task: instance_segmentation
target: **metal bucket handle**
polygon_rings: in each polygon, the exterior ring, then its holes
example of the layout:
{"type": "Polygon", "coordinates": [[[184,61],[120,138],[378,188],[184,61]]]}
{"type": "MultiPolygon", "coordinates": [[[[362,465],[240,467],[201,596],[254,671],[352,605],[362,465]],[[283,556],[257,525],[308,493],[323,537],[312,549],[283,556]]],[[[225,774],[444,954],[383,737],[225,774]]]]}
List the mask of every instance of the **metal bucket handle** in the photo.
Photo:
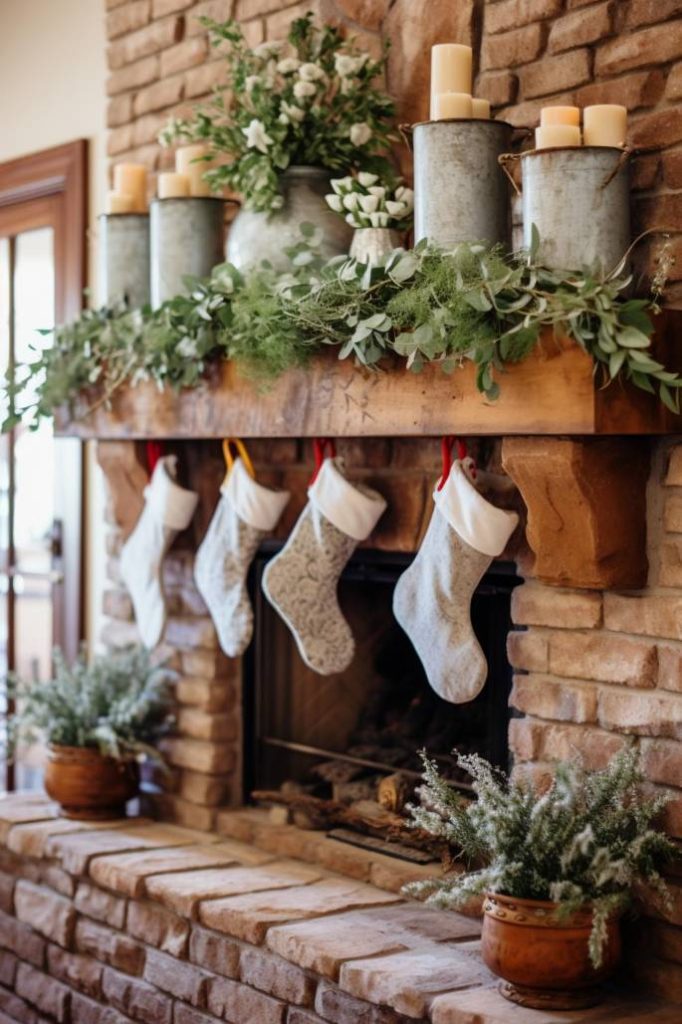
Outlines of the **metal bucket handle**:
{"type": "Polygon", "coordinates": [[[403,123],[398,125],[398,130],[403,140],[410,152],[413,152],[413,126],[408,123],[403,123]]]}
{"type": "Polygon", "coordinates": [[[498,163],[504,172],[511,184],[517,196],[522,194],[518,186],[509,168],[509,165],[521,160],[521,154],[513,153],[503,153],[498,155],[498,163]]]}
{"type": "Polygon", "coordinates": [[[630,158],[634,151],[632,148],[624,147],[621,152],[619,158],[614,167],[599,186],[600,190],[604,190],[611,182],[625,165],[630,158]]]}

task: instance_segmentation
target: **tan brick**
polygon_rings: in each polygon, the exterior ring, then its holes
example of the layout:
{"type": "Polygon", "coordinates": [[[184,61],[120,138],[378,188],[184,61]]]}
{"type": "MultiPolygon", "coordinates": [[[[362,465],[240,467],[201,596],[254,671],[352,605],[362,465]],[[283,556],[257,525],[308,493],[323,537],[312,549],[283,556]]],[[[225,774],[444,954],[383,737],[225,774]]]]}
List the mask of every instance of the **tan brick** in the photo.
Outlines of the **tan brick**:
{"type": "Polygon", "coordinates": [[[76,915],[74,909],[68,900],[48,889],[21,879],[16,885],[14,897],[15,911],[17,919],[27,924],[42,935],[64,947],[68,947],[71,941],[76,915]]]}
{"type": "Polygon", "coordinates": [[[658,649],[659,671],[658,685],[665,690],[682,693],[682,649],[676,646],[659,644],[658,649]]]}
{"type": "Polygon", "coordinates": [[[632,633],[650,636],[674,639],[682,639],[682,598],[675,595],[665,596],[653,595],[641,596],[630,596],[607,593],[604,597],[604,623],[607,629],[617,632],[632,633]]]}
{"type": "Polygon", "coordinates": [[[240,980],[291,1005],[311,1006],[313,1002],[316,984],[316,980],[300,968],[273,954],[259,949],[246,947],[242,950],[240,962],[240,980]]]}
{"type": "Polygon", "coordinates": [[[642,229],[669,231],[673,230],[675,224],[679,223],[682,216],[682,193],[668,193],[649,197],[636,197],[634,211],[635,224],[642,229]]]}
{"type": "Polygon", "coordinates": [[[510,720],[509,739],[511,748],[516,758],[521,761],[541,761],[548,762],[569,760],[578,752],[588,770],[602,770],[624,745],[626,741],[621,736],[583,725],[564,724],[524,718],[510,720]]]}
{"type": "Polygon", "coordinates": [[[105,1006],[74,991],[71,995],[71,1024],[129,1024],[129,1019],[111,1007],[105,1006]]]}
{"type": "Polygon", "coordinates": [[[363,906],[378,906],[396,901],[397,897],[361,883],[332,879],[308,885],[276,890],[261,894],[255,893],[223,899],[214,900],[201,904],[199,914],[202,923],[219,931],[256,944],[262,941],[269,927],[283,921],[319,916],[337,911],[354,909],[363,906]]]}
{"type": "MultiPolygon", "coordinates": [[[[127,124],[108,132],[107,137],[107,156],[115,156],[131,148],[133,144],[133,128],[131,124],[127,124]]],[[[106,631],[102,631],[101,639],[105,643],[111,646],[123,646],[123,644],[112,643],[109,637],[114,635],[112,631],[108,628],[110,624],[107,624],[106,631]]],[[[125,642],[129,644],[135,642],[137,636],[137,632],[130,632],[125,642]]]]}
{"type": "Polygon", "coordinates": [[[596,42],[611,33],[613,20],[614,4],[610,2],[604,2],[592,7],[586,11],[581,10],[569,13],[553,22],[548,39],[548,50],[551,54],[596,42]]]}
{"type": "Polygon", "coordinates": [[[208,986],[207,1001],[208,1008],[213,1015],[227,1018],[231,1016],[234,1020],[257,1021],[261,1024],[282,1024],[286,1008],[284,1003],[265,995],[235,981],[225,978],[217,978],[210,981],[208,986]]]}
{"type": "Polygon", "coordinates": [[[515,676],[509,704],[522,712],[547,719],[585,723],[595,721],[597,705],[597,688],[589,683],[570,683],[538,674],[532,674],[525,676],[515,676]]]}
{"type": "Polygon", "coordinates": [[[184,956],[189,936],[189,927],[188,923],[166,909],[150,903],[135,901],[128,906],[127,931],[132,937],[142,940],[148,945],[154,946],[177,957],[184,956]]]}
{"type": "Polygon", "coordinates": [[[661,169],[661,160],[659,154],[643,154],[634,157],[631,166],[631,188],[635,191],[639,190],[644,191],[653,189],[658,183],[661,169]]]}
{"type": "Polygon", "coordinates": [[[161,53],[161,77],[165,78],[201,64],[204,60],[208,52],[208,43],[206,37],[202,35],[189,38],[166,50],[161,53]]]}
{"type": "MultiPolygon", "coordinates": [[[[268,855],[256,851],[254,855],[255,867],[234,867],[210,869],[153,877],[147,880],[147,890],[151,897],[183,916],[190,917],[194,916],[201,901],[210,901],[234,895],[289,887],[310,883],[320,878],[320,872],[295,862],[277,861],[258,866],[258,860],[267,861],[268,855]]],[[[211,917],[210,902],[203,904],[209,908],[206,913],[211,917]]]]}
{"type": "MultiPolygon", "coordinates": [[[[125,66],[111,74],[107,81],[107,95],[114,95],[144,86],[156,80],[159,74],[159,56],[150,56],[125,66]]],[[[114,554],[118,552],[110,552],[114,554]]]]}
{"type": "Polygon", "coordinates": [[[664,21],[682,13],[682,0],[631,0],[628,6],[625,24],[629,27],[637,27],[641,25],[664,21]]]}
{"type": "Polygon", "coordinates": [[[235,768],[236,758],[234,750],[227,748],[224,744],[200,740],[179,738],[165,740],[163,744],[163,750],[170,764],[182,768],[186,768],[211,774],[227,774],[235,768]]]}
{"type": "MultiPolygon", "coordinates": [[[[103,975],[103,993],[106,1000],[126,1014],[142,1024],[170,1024],[172,1016],[172,1001],[149,984],[141,980],[120,974],[110,968],[105,968],[103,975]]],[[[178,971],[181,972],[187,965],[178,964],[178,971]]]]}
{"type": "Polygon", "coordinates": [[[120,5],[107,15],[106,22],[107,38],[111,39],[139,29],[148,24],[150,17],[150,0],[136,0],[120,5]]]}
{"type": "Polygon", "coordinates": [[[656,740],[644,739],[641,743],[641,762],[642,768],[646,775],[651,781],[674,787],[682,787],[682,743],[670,740],[654,739],[656,740]]]}
{"type": "Polygon", "coordinates": [[[211,93],[215,88],[221,88],[227,84],[227,66],[223,60],[202,63],[199,67],[188,70],[185,76],[185,94],[187,98],[193,98],[211,93]]]}
{"type": "Polygon", "coordinates": [[[25,963],[20,963],[17,969],[15,985],[16,994],[30,1003],[43,1013],[55,1019],[59,1024],[63,1024],[68,1020],[70,993],[68,988],[53,978],[51,978],[25,963]]]}
{"type": "Polygon", "coordinates": [[[516,75],[509,71],[504,70],[500,71],[484,73],[477,78],[476,94],[483,98],[487,98],[494,107],[512,103],[516,98],[518,82],[516,75]]]}
{"type": "Polygon", "coordinates": [[[44,962],[46,945],[44,939],[35,932],[31,927],[20,922],[2,911],[0,911],[0,947],[12,951],[22,960],[26,961],[38,967],[42,967],[44,962]]]}
{"type": "Polygon", "coordinates": [[[652,642],[633,640],[601,633],[590,632],[584,633],[561,631],[551,635],[549,642],[549,670],[554,675],[622,684],[640,687],[655,687],[658,666],[656,645],[652,642]]]}
{"type": "Polygon", "coordinates": [[[220,842],[220,843],[178,847],[95,858],[91,866],[91,875],[101,885],[134,898],[140,898],[145,892],[145,881],[149,876],[158,875],[163,877],[171,873],[238,863],[252,855],[257,858],[258,853],[239,843],[220,842]]]}
{"type": "Polygon", "coordinates": [[[176,697],[179,703],[199,707],[206,711],[227,711],[234,707],[236,702],[236,695],[233,681],[226,679],[210,680],[197,677],[181,677],[176,684],[176,697]]]}
{"type": "Polygon", "coordinates": [[[209,971],[232,978],[237,978],[239,974],[239,966],[240,954],[243,947],[239,944],[225,937],[217,935],[198,926],[194,926],[190,935],[189,956],[190,961],[209,971]]]}
{"type": "Polygon", "coordinates": [[[56,805],[46,799],[43,795],[15,794],[0,796],[0,843],[5,843],[13,825],[32,822],[45,821],[57,818],[57,810],[56,805]]]}
{"type": "Polygon", "coordinates": [[[281,956],[303,968],[336,980],[341,965],[346,961],[430,945],[435,942],[453,941],[477,937],[480,933],[480,922],[456,913],[436,910],[416,904],[405,904],[397,906],[339,914],[330,919],[321,918],[277,926],[269,930],[266,941],[269,948],[281,956]]]}
{"type": "Polygon", "coordinates": [[[659,693],[624,691],[609,688],[600,690],[599,698],[598,721],[604,728],[646,736],[661,736],[671,738],[682,738],[682,697],[671,694],[665,696],[659,693]]]}
{"type": "Polygon", "coordinates": [[[679,55],[682,50],[682,21],[659,25],[629,34],[622,34],[607,42],[597,50],[595,61],[595,74],[599,76],[616,73],[651,64],[659,65],[671,60],[679,59],[679,55]]]}
{"type": "Polygon", "coordinates": [[[108,924],[114,928],[123,928],[126,912],[126,902],[85,882],[80,882],[77,888],[74,901],[75,907],[80,913],[108,924]]]}
{"type": "Polygon", "coordinates": [[[494,4],[486,3],[484,10],[484,32],[491,35],[521,26],[530,22],[535,22],[546,18],[550,18],[562,11],[562,0],[503,0],[494,4]]]}
{"type": "Polygon", "coordinates": [[[666,85],[666,97],[671,100],[682,98],[682,63],[678,63],[670,70],[666,85]]]}
{"type": "Polygon", "coordinates": [[[114,71],[175,44],[182,38],[184,23],[181,17],[170,16],[164,19],[158,20],[139,30],[129,34],[113,43],[108,49],[108,60],[109,68],[114,71]]]}
{"type": "Polygon", "coordinates": [[[133,107],[135,116],[138,117],[147,113],[163,109],[180,101],[183,97],[183,76],[178,76],[170,78],[166,78],[141,90],[136,94],[133,107]]]}
{"type": "Polygon", "coordinates": [[[129,974],[141,974],[144,968],[145,956],[144,948],[137,942],[107,927],[81,917],[77,922],[75,930],[75,946],[78,951],[89,954],[107,964],[129,974]]]}
{"type": "Polygon", "coordinates": [[[665,184],[671,188],[677,188],[682,187],[682,149],[673,149],[662,154],[662,160],[663,176],[665,184]]]}
{"type": "Polygon", "coordinates": [[[186,708],[179,711],[177,718],[177,730],[181,735],[200,740],[234,741],[238,734],[238,726],[236,716],[229,713],[209,713],[199,708],[186,708]]]}
{"type": "Polygon", "coordinates": [[[151,949],[147,955],[144,977],[151,985],[194,1006],[204,1006],[208,980],[210,976],[195,966],[178,960],[166,954],[151,949]]]}
{"type": "MultiPolygon", "coordinates": [[[[411,1017],[426,1016],[432,997],[440,991],[479,984],[489,979],[488,971],[477,957],[471,955],[472,944],[463,943],[457,947],[436,945],[429,949],[409,951],[377,958],[355,960],[341,966],[339,983],[342,989],[361,999],[388,1006],[411,1017]]],[[[319,991],[315,1009],[324,1014],[324,1001],[319,991]]],[[[322,982],[320,989],[328,986],[322,982]]]]}
{"type": "Polygon", "coordinates": [[[481,70],[505,69],[528,63],[539,56],[543,48],[545,37],[544,27],[538,23],[532,23],[526,26],[508,31],[494,36],[484,37],[481,53],[481,70]]]}
{"type": "Polygon", "coordinates": [[[224,21],[233,16],[234,10],[234,0],[204,0],[198,3],[194,1],[191,13],[187,17],[186,35],[202,34],[205,30],[198,20],[204,16],[216,21],[224,21]]]}
{"type": "Polygon", "coordinates": [[[520,92],[524,99],[544,96],[579,86],[591,79],[591,55],[587,48],[572,50],[554,57],[546,57],[541,61],[523,67],[519,71],[520,92]]]}
{"type": "Polygon", "coordinates": [[[199,1012],[184,1004],[176,1002],[174,1012],[174,1024],[214,1024],[215,1018],[212,1016],[208,1016],[204,1013],[199,1012]]]}
{"type": "Polygon", "coordinates": [[[211,681],[233,680],[238,677],[239,665],[237,660],[227,658],[221,651],[207,650],[188,650],[181,653],[183,675],[189,677],[211,681]]]}
{"type": "MultiPolygon", "coordinates": [[[[288,33],[293,20],[303,16],[310,11],[315,15],[320,13],[320,0],[302,0],[294,6],[276,10],[273,14],[266,17],[265,24],[265,37],[269,40],[277,40],[284,39],[288,33]]],[[[247,25],[255,25],[259,22],[247,22],[247,25]]],[[[249,42],[250,47],[255,43],[249,42]]]]}
{"type": "MultiPolygon", "coordinates": [[[[125,124],[132,119],[132,96],[128,94],[121,94],[112,98],[107,105],[107,126],[111,128],[125,124]]],[[[113,617],[126,619],[130,618],[129,611],[131,607],[130,599],[122,590],[109,590],[103,594],[102,609],[105,614],[113,617]],[[123,599],[122,601],[117,600],[120,594],[123,599]]]]}
{"type": "Polygon", "coordinates": [[[225,803],[228,799],[233,781],[233,776],[229,774],[222,776],[208,775],[183,769],[181,775],[178,794],[185,800],[197,804],[213,807],[225,803]]]}
{"type": "Polygon", "coordinates": [[[601,596],[595,592],[559,590],[528,582],[514,589],[512,596],[512,616],[515,623],[521,625],[533,625],[575,628],[593,628],[601,624],[602,610],[601,596]]]}
{"type": "Polygon", "coordinates": [[[152,0],[152,14],[154,18],[160,18],[170,14],[182,11],[191,7],[195,4],[195,0],[152,0]]]}
{"type": "Polygon", "coordinates": [[[200,830],[207,833],[212,831],[215,823],[216,812],[214,808],[200,805],[181,798],[174,793],[155,794],[151,797],[155,811],[154,816],[193,830],[200,830]]]}
{"type": "Polygon", "coordinates": [[[179,846],[202,840],[200,835],[173,825],[161,824],[130,824],[132,825],[110,831],[88,832],[54,836],[48,840],[46,851],[48,856],[59,859],[63,867],[73,875],[84,875],[92,858],[111,853],[179,846]]]}
{"type": "Polygon", "coordinates": [[[670,108],[642,115],[633,123],[630,133],[632,144],[641,148],[654,147],[665,147],[682,141],[682,112],[675,108],[670,108]]]}
{"type": "Polygon", "coordinates": [[[50,945],[47,951],[47,963],[49,973],[71,987],[79,990],[95,998],[99,997],[101,990],[102,964],[91,957],[65,951],[58,946],[50,945]]]}
{"type": "Polygon", "coordinates": [[[0,986],[7,986],[9,989],[14,987],[16,971],[19,961],[17,957],[8,951],[0,951],[0,986]]]}
{"type": "Polygon", "coordinates": [[[512,668],[529,671],[546,671],[548,667],[548,640],[546,636],[534,630],[527,631],[513,631],[508,634],[507,641],[507,655],[512,668]]]}
{"type": "Polygon", "coordinates": [[[593,82],[578,89],[575,96],[576,104],[581,107],[597,104],[620,103],[632,111],[640,107],[653,106],[661,99],[665,86],[665,76],[659,68],[649,71],[638,72],[611,80],[593,82]]]}

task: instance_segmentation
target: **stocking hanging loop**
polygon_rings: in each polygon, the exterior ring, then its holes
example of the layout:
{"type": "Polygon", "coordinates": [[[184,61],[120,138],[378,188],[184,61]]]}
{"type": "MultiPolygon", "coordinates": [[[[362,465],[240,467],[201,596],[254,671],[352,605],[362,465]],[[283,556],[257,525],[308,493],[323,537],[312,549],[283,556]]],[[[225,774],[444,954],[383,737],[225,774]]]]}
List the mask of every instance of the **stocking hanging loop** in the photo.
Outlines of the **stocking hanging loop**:
{"type": "Polygon", "coordinates": [[[165,447],[163,442],[156,440],[146,440],[145,450],[148,473],[151,478],[159,460],[163,457],[165,447]]]}
{"type": "Polygon", "coordinates": [[[223,440],[222,444],[223,454],[227,470],[224,482],[226,482],[234,465],[235,458],[233,454],[232,447],[234,446],[238,455],[242,460],[247,471],[251,478],[255,480],[255,473],[251,458],[244,443],[241,439],[229,437],[223,440]]]}
{"type": "MultiPolygon", "coordinates": [[[[441,477],[437,486],[438,491],[442,490],[449,477],[453,461],[452,454],[455,443],[457,447],[457,457],[458,461],[463,462],[468,458],[468,448],[465,441],[453,435],[446,435],[441,438],[442,470],[441,477]]],[[[471,459],[471,472],[474,479],[476,475],[476,470],[475,463],[471,459]]]]}
{"type": "Polygon", "coordinates": [[[330,438],[313,438],[313,444],[314,462],[315,466],[313,474],[310,481],[310,486],[314,483],[326,458],[336,458],[336,448],[334,439],[330,438]]]}

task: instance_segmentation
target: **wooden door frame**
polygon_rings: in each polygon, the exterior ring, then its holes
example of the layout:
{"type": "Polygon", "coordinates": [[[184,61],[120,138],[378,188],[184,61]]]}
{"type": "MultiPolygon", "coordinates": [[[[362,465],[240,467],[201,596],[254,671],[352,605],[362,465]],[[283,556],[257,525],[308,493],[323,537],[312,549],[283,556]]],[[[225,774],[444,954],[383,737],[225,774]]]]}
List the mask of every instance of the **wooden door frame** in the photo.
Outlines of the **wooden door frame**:
{"type": "MultiPolygon", "coordinates": [[[[44,202],[46,211],[45,223],[51,223],[54,229],[55,259],[55,319],[58,324],[75,318],[83,308],[83,296],[87,281],[88,165],[88,141],[82,139],[69,143],[0,163],[0,224],[14,232],[23,230],[22,226],[44,202]]],[[[60,491],[63,505],[56,510],[63,523],[64,579],[60,593],[55,595],[55,629],[68,657],[74,657],[84,636],[85,610],[83,575],[85,544],[85,490],[83,450],[79,444],[77,454],[64,458],[60,491]]]]}

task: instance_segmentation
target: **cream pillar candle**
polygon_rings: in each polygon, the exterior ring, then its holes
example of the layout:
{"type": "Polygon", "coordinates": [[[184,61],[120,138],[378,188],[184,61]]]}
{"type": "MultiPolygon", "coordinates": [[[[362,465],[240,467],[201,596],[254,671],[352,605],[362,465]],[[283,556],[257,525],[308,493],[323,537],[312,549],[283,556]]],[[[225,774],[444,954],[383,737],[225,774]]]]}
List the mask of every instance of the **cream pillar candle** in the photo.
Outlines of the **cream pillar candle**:
{"type": "Polygon", "coordinates": [[[135,201],[133,196],[115,191],[108,191],[106,199],[106,205],[105,209],[107,214],[119,214],[135,212],[135,201]]]}
{"type": "Polygon", "coordinates": [[[437,96],[444,93],[458,93],[471,94],[472,88],[472,48],[464,45],[451,43],[432,46],[431,55],[431,118],[436,120],[435,105],[437,96]]]}
{"type": "Polygon", "coordinates": [[[599,146],[624,147],[627,133],[627,110],[624,106],[612,104],[587,106],[583,111],[584,131],[584,145],[599,146]]]}
{"type": "Polygon", "coordinates": [[[115,192],[132,196],[134,201],[134,212],[147,212],[147,168],[142,164],[122,163],[114,166],[113,175],[113,184],[115,192]]]}
{"type": "Polygon", "coordinates": [[[541,119],[540,123],[542,127],[553,125],[567,125],[579,127],[580,123],[580,111],[578,107],[570,106],[557,106],[544,107],[541,111],[541,119]]]}
{"type": "Polygon", "coordinates": [[[174,172],[159,173],[157,193],[160,199],[169,198],[186,197],[190,195],[190,183],[187,175],[174,172]]]}
{"type": "Polygon", "coordinates": [[[536,149],[543,149],[563,147],[581,147],[581,137],[580,128],[574,125],[560,124],[555,124],[538,127],[535,131],[535,143],[536,149]]]}
{"type": "Polygon", "coordinates": [[[211,165],[207,160],[199,159],[209,154],[209,147],[204,144],[194,144],[179,148],[176,152],[176,172],[187,177],[189,182],[189,194],[194,197],[211,195],[211,189],[208,183],[202,178],[211,165]]]}
{"type": "Polygon", "coordinates": [[[439,120],[460,118],[464,118],[468,119],[472,117],[472,97],[468,94],[456,92],[445,92],[438,94],[435,98],[434,109],[432,113],[432,120],[439,120]]]}
{"type": "Polygon", "coordinates": [[[472,100],[472,117],[480,119],[491,119],[491,105],[488,100],[474,97],[472,100]]]}

